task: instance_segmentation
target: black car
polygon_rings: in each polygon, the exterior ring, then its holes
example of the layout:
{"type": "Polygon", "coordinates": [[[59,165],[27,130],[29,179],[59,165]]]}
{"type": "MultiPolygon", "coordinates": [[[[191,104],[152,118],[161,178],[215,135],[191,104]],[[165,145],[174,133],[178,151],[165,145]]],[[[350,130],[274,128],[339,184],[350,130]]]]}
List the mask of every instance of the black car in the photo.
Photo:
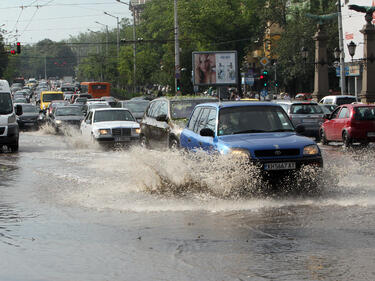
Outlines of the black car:
{"type": "Polygon", "coordinates": [[[82,111],[80,107],[76,106],[61,106],[56,108],[50,116],[49,119],[50,124],[55,128],[56,132],[58,132],[61,128],[69,126],[74,127],[78,129],[80,126],[81,122],[84,118],[83,112],[82,111]]]}
{"type": "MultiPolygon", "coordinates": [[[[40,117],[39,108],[34,105],[25,103],[21,103],[23,104],[18,104],[22,106],[23,115],[17,116],[17,122],[20,128],[33,128],[37,129],[39,127],[40,123],[40,117]]],[[[17,104],[13,105],[16,106],[17,104]]]]}
{"type": "Polygon", "coordinates": [[[125,108],[129,109],[138,122],[140,122],[141,121],[146,110],[150,102],[151,101],[145,100],[128,100],[126,101],[122,101],[118,102],[117,107],[125,108]]]}
{"type": "Polygon", "coordinates": [[[163,98],[158,98],[151,101],[140,123],[141,125],[141,145],[147,147],[171,148],[178,147],[180,134],[185,127],[187,120],[195,106],[202,103],[218,101],[216,98],[204,97],[161,97],[163,98]]]}

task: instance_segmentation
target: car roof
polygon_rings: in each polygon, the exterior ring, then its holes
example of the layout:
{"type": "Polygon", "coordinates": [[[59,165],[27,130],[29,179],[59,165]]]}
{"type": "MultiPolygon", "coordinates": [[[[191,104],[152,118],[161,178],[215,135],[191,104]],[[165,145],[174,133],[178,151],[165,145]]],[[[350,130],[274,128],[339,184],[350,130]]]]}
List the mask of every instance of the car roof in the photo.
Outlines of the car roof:
{"type": "Polygon", "coordinates": [[[352,107],[375,107],[375,105],[373,104],[342,104],[344,105],[340,105],[340,107],[343,106],[348,106],[348,105],[352,107]]]}
{"type": "Polygon", "coordinates": [[[90,111],[94,112],[97,111],[106,111],[110,110],[111,111],[122,110],[129,111],[128,109],[124,108],[113,108],[110,107],[106,108],[99,108],[91,109],[90,111]]]}
{"type": "Polygon", "coordinates": [[[276,103],[267,102],[241,101],[228,101],[224,102],[206,103],[202,103],[196,106],[212,106],[218,108],[241,107],[244,106],[265,106],[276,107],[280,107],[280,105],[276,103]]]}
{"type": "Polygon", "coordinates": [[[153,100],[152,101],[152,102],[160,100],[178,101],[186,101],[203,100],[209,100],[216,101],[219,99],[217,98],[205,96],[177,96],[179,97],[173,96],[163,96],[165,97],[160,97],[153,100]]]}
{"type": "Polygon", "coordinates": [[[356,98],[355,96],[349,95],[331,95],[323,97],[323,99],[326,98],[332,98],[330,97],[337,98],[343,98],[341,97],[348,98],[346,97],[352,98],[356,98]]]}

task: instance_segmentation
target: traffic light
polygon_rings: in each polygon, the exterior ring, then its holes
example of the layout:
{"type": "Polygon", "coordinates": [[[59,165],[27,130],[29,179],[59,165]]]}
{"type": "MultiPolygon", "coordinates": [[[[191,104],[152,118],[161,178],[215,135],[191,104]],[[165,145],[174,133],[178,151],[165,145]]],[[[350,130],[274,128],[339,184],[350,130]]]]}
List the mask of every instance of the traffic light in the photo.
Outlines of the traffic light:
{"type": "Polygon", "coordinates": [[[16,43],[17,49],[16,47],[17,53],[18,54],[22,53],[21,52],[21,43],[19,42],[16,43]]]}
{"type": "Polygon", "coordinates": [[[176,83],[177,87],[177,91],[181,91],[181,83],[180,79],[177,79],[176,83]]]}
{"type": "Polygon", "coordinates": [[[268,86],[268,71],[264,70],[263,73],[262,77],[263,75],[263,86],[266,87],[268,86]]]}

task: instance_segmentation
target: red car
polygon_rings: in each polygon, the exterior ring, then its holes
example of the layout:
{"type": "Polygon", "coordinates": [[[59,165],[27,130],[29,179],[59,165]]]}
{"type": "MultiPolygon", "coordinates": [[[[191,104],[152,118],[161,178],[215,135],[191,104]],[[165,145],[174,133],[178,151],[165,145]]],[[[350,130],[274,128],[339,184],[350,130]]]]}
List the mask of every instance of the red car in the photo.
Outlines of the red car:
{"type": "Polygon", "coordinates": [[[328,144],[329,141],[342,141],[345,146],[349,146],[355,142],[358,142],[365,146],[370,142],[375,142],[375,105],[361,104],[346,104],[338,107],[329,115],[325,115],[325,122],[321,125],[320,132],[321,140],[323,144],[328,144]]]}

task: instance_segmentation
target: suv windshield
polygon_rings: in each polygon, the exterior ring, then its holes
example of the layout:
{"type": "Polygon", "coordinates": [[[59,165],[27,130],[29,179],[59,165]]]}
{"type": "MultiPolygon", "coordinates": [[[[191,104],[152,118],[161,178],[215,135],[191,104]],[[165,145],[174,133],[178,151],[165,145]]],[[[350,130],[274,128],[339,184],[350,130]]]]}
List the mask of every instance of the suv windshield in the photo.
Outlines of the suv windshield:
{"type": "Polygon", "coordinates": [[[293,114],[323,114],[323,111],[319,105],[315,104],[294,104],[291,106],[290,113],[293,114]]]}
{"type": "Polygon", "coordinates": [[[195,106],[202,103],[210,102],[214,102],[214,100],[210,99],[199,99],[195,100],[186,100],[172,101],[170,102],[171,106],[171,115],[172,119],[185,119],[189,118],[190,115],[195,106]]]}
{"type": "Polygon", "coordinates": [[[294,128],[286,114],[281,107],[267,106],[240,106],[236,107],[224,108],[220,110],[218,130],[218,135],[240,134],[247,133],[279,132],[283,132],[294,131],[294,128]]]}
{"type": "Polygon", "coordinates": [[[133,117],[129,111],[125,110],[101,110],[95,112],[94,120],[94,124],[96,122],[117,121],[135,121],[133,117]]]}
{"type": "Polygon", "coordinates": [[[9,93],[0,93],[0,114],[10,114],[13,112],[12,101],[9,93]]]}
{"type": "Polygon", "coordinates": [[[64,98],[63,94],[44,94],[43,97],[43,102],[49,102],[53,100],[64,100],[64,98]]]}
{"type": "Polygon", "coordinates": [[[364,121],[374,121],[375,119],[375,107],[358,107],[356,108],[355,109],[355,120],[364,121]]]}
{"type": "Polygon", "coordinates": [[[23,114],[24,113],[39,113],[39,111],[37,107],[32,105],[22,105],[23,114]]]}
{"type": "Polygon", "coordinates": [[[55,116],[82,116],[83,114],[82,110],[78,107],[60,107],[56,109],[55,116]]]}
{"type": "Polygon", "coordinates": [[[149,103],[148,101],[144,102],[129,102],[123,103],[123,107],[127,108],[128,109],[133,112],[144,112],[146,109],[149,103]]]}

